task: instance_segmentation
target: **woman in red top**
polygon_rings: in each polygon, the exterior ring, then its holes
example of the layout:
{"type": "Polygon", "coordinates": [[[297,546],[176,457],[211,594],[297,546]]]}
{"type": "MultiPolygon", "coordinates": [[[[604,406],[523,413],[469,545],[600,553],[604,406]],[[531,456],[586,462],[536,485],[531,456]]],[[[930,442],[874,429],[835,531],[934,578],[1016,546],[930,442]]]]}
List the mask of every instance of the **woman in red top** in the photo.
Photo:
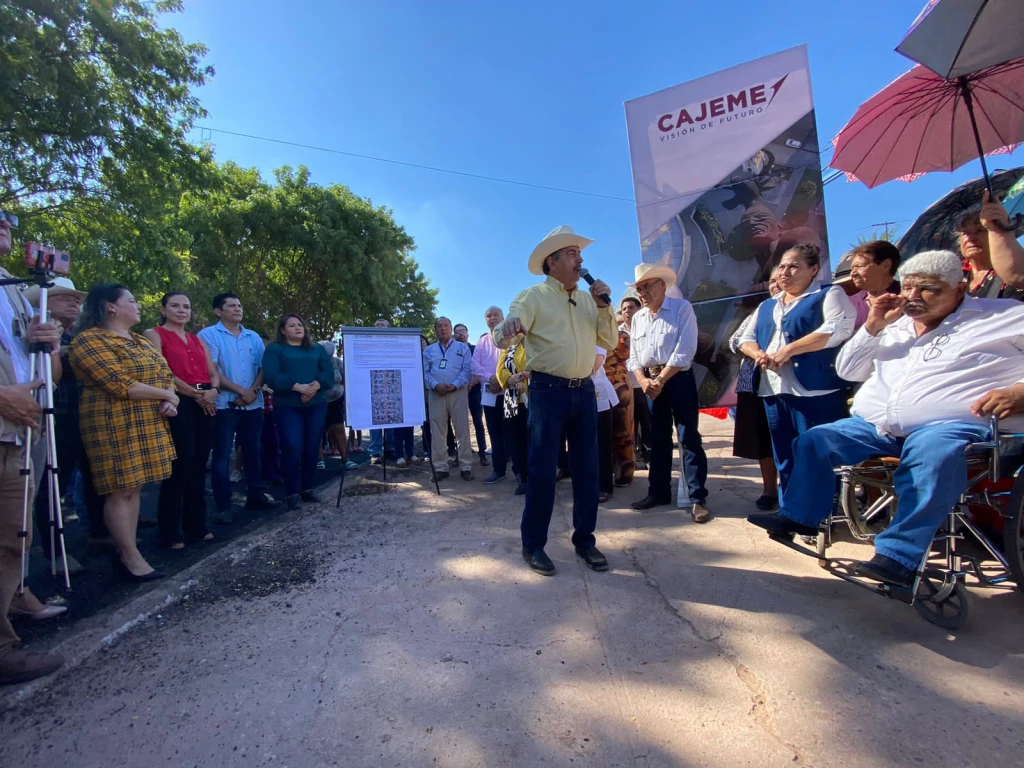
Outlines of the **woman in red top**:
{"type": "Polygon", "coordinates": [[[212,443],[213,426],[216,415],[215,399],[219,391],[219,375],[206,346],[198,337],[184,330],[192,316],[190,299],[183,293],[171,292],[161,299],[163,326],[147,330],[144,334],[164,357],[174,377],[174,388],[180,399],[177,415],[168,420],[177,455],[173,463],[171,476],[162,482],[158,502],[158,525],[160,545],[181,550],[185,546],[182,537],[193,541],[210,540],[214,537],[207,528],[205,490],[205,467],[212,443]]]}

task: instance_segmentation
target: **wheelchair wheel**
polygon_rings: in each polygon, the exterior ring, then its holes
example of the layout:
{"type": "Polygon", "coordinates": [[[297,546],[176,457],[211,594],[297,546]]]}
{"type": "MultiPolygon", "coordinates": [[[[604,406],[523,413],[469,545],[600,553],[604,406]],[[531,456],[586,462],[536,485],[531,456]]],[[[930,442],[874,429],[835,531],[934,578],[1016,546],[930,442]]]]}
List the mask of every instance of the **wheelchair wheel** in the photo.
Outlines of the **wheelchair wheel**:
{"type": "Polygon", "coordinates": [[[1005,513],[1003,532],[1004,553],[1009,565],[1012,577],[1020,591],[1024,592],[1024,472],[1017,477],[1011,493],[1009,503],[1005,513]]]}
{"type": "Polygon", "coordinates": [[[914,608],[928,622],[945,629],[960,629],[966,622],[969,615],[969,604],[967,590],[962,580],[954,577],[946,571],[929,566],[922,574],[914,601],[914,608]]]}
{"type": "Polygon", "coordinates": [[[891,475],[882,461],[867,460],[861,466],[859,472],[862,482],[841,483],[840,489],[842,508],[848,516],[850,525],[856,534],[867,537],[876,535],[886,529],[895,513],[898,500],[890,484],[891,475]],[[872,466],[878,466],[877,471],[871,472],[872,466]]]}

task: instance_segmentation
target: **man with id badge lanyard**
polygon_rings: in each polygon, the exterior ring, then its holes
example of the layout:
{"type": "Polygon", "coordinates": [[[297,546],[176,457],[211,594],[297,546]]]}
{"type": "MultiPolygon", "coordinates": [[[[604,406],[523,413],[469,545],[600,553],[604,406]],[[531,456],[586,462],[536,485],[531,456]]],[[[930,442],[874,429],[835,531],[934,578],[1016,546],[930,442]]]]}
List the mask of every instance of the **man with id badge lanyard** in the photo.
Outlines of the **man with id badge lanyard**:
{"type": "Polygon", "coordinates": [[[435,322],[436,342],[427,346],[423,351],[424,384],[428,392],[428,404],[431,426],[432,444],[430,453],[437,479],[442,480],[449,476],[445,459],[447,452],[445,443],[449,418],[454,428],[458,447],[458,458],[461,477],[467,481],[472,480],[472,450],[469,438],[469,411],[467,386],[472,376],[472,358],[468,345],[453,339],[452,324],[448,318],[442,317],[435,322]]]}

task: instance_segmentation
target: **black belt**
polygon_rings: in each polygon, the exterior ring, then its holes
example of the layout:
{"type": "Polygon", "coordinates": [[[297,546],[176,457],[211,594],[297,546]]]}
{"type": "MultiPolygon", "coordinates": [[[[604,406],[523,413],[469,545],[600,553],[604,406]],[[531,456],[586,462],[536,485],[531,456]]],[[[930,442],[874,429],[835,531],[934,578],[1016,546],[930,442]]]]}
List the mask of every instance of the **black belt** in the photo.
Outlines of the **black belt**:
{"type": "Polygon", "coordinates": [[[583,388],[587,382],[593,382],[589,377],[575,378],[565,378],[537,371],[531,372],[531,381],[549,386],[571,388],[583,388]]]}
{"type": "Polygon", "coordinates": [[[199,383],[192,386],[198,391],[207,391],[213,389],[213,385],[210,383],[199,383]]]}
{"type": "Polygon", "coordinates": [[[655,365],[643,369],[644,375],[649,378],[651,377],[655,377],[661,373],[667,366],[663,365],[655,365]]]}

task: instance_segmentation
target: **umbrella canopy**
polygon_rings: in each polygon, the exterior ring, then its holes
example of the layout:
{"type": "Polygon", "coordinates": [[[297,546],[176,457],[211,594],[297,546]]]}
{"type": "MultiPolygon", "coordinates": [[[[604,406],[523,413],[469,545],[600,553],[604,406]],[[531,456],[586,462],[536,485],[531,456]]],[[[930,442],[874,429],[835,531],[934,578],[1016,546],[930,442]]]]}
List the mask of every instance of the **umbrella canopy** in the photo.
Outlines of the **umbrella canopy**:
{"type": "Polygon", "coordinates": [[[919,62],[946,79],[952,79],[1024,56],[1024,3],[1019,0],[930,0],[896,50],[914,61],[919,62]]]}
{"type": "Polygon", "coordinates": [[[894,179],[910,181],[928,172],[954,170],[979,156],[979,147],[984,154],[1009,153],[1024,140],[1024,59],[1017,59],[950,82],[921,65],[914,67],[863,104],[833,141],[835,149],[831,166],[846,173],[848,179],[862,181],[870,188],[894,179]]]}
{"type": "MultiPolygon", "coordinates": [[[[985,184],[984,178],[978,178],[959,186],[932,205],[919,216],[899,241],[898,246],[905,258],[925,250],[938,249],[957,250],[958,236],[954,230],[959,216],[962,212],[981,202],[985,184]]],[[[995,172],[990,176],[994,193],[1001,199],[1010,193],[1012,187],[1024,178],[1024,167],[995,172]]]]}

